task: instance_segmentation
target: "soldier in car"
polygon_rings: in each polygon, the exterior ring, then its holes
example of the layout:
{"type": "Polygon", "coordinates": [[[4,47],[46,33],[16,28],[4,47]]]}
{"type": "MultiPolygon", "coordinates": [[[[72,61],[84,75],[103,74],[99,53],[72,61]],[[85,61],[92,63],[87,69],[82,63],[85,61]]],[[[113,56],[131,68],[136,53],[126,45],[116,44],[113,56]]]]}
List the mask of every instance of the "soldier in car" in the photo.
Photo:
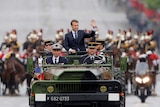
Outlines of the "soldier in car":
{"type": "Polygon", "coordinates": [[[45,55],[50,56],[52,55],[52,46],[54,42],[51,40],[47,40],[44,42],[45,46],[44,51],[45,55]]]}
{"type": "Polygon", "coordinates": [[[97,53],[97,43],[95,42],[90,42],[88,43],[87,54],[81,56],[79,61],[81,65],[82,64],[91,64],[95,63],[96,59],[98,62],[98,60],[103,62],[99,62],[102,63],[106,62],[102,59],[106,59],[102,56],[98,56],[97,53]]]}
{"type": "Polygon", "coordinates": [[[61,56],[61,52],[63,47],[61,47],[63,46],[58,43],[56,43],[52,45],[52,56],[46,58],[46,63],[49,64],[66,64],[68,62],[66,58],[61,56]]]}

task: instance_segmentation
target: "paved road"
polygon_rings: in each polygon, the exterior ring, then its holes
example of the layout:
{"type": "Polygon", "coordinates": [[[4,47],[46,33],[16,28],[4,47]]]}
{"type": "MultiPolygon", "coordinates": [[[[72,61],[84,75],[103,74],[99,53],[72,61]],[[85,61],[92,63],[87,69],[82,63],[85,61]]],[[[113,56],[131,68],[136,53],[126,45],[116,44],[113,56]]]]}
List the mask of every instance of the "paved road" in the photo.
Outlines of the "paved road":
{"type": "Polygon", "coordinates": [[[157,96],[150,96],[147,98],[145,103],[141,103],[141,100],[136,96],[132,95],[128,95],[126,98],[126,107],[159,107],[160,103],[160,99],[159,101],[160,97],[160,90],[159,92],[160,88],[160,74],[158,75],[157,76],[157,83],[156,90],[157,96]]]}

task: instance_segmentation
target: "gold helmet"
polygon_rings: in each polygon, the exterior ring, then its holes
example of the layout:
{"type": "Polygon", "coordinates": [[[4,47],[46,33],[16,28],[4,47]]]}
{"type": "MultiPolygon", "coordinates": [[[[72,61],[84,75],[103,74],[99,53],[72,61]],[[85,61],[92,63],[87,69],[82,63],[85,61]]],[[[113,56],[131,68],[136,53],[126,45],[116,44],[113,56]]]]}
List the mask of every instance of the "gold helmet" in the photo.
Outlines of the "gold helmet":
{"type": "Polygon", "coordinates": [[[130,45],[127,43],[123,43],[119,46],[122,48],[123,48],[123,49],[128,47],[130,45]]]}
{"type": "Polygon", "coordinates": [[[128,48],[129,47],[129,43],[125,43],[124,46],[124,48],[128,48]]]}
{"type": "Polygon", "coordinates": [[[157,46],[157,45],[156,41],[150,41],[150,48],[156,48],[157,46]]]}

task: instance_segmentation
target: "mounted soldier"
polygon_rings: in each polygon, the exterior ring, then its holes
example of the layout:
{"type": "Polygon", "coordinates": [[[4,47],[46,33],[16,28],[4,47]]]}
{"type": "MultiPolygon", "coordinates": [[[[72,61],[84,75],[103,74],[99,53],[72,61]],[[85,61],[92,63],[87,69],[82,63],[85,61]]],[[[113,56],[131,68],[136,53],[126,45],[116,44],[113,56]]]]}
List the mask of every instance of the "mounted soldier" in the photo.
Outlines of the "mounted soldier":
{"type": "Polygon", "coordinates": [[[147,54],[147,59],[150,71],[151,71],[150,74],[152,78],[152,87],[153,85],[152,89],[153,87],[153,93],[154,91],[153,95],[156,95],[155,89],[156,85],[156,77],[157,73],[159,70],[159,59],[158,55],[153,51],[149,50],[145,53],[147,54]]]}
{"type": "Polygon", "coordinates": [[[15,45],[13,45],[10,47],[10,51],[4,56],[5,60],[9,59],[10,58],[12,54],[14,54],[16,58],[20,61],[22,61],[22,57],[19,51],[19,46],[15,45]]]}
{"type": "Polygon", "coordinates": [[[109,30],[108,31],[108,32],[106,36],[105,45],[105,49],[108,50],[112,50],[113,48],[114,43],[113,38],[113,32],[109,30]]]}
{"type": "Polygon", "coordinates": [[[36,46],[43,45],[44,42],[43,37],[43,29],[40,29],[38,33],[37,32],[37,37],[36,46]]]}
{"type": "Polygon", "coordinates": [[[8,31],[4,37],[4,42],[1,43],[0,49],[1,51],[5,51],[9,49],[10,45],[10,41],[9,34],[8,31]]]}
{"type": "Polygon", "coordinates": [[[10,40],[9,47],[10,45],[8,52],[4,55],[3,59],[5,62],[5,59],[9,59],[11,55],[11,54],[15,54],[15,57],[21,61],[22,59],[21,60],[22,57],[19,51],[20,49],[20,44],[17,39],[17,32],[14,28],[11,33],[9,35],[10,40]]]}
{"type": "Polygon", "coordinates": [[[62,45],[64,38],[64,30],[62,29],[58,30],[57,31],[55,37],[55,42],[61,44],[62,45]]]}
{"type": "Polygon", "coordinates": [[[44,53],[47,57],[48,56],[52,55],[52,46],[54,42],[51,40],[46,40],[44,43],[45,47],[44,48],[44,53]]]}
{"type": "Polygon", "coordinates": [[[17,46],[19,52],[20,46],[20,44],[17,39],[17,31],[14,29],[13,29],[9,36],[10,38],[10,44],[11,48],[14,44],[14,46],[17,46]]]}

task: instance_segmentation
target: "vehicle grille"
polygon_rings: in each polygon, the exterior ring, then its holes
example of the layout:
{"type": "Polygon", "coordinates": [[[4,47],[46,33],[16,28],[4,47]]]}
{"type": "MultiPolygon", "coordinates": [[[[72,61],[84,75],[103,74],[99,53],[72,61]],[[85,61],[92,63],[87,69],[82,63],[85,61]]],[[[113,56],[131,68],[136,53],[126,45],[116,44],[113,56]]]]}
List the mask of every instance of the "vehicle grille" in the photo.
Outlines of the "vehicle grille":
{"type": "Polygon", "coordinates": [[[97,91],[97,89],[98,85],[94,83],[60,83],[56,84],[56,86],[57,92],[62,93],[68,92],[71,93],[83,93],[81,92],[85,93],[85,92],[89,93],[93,93],[97,91]]]}

